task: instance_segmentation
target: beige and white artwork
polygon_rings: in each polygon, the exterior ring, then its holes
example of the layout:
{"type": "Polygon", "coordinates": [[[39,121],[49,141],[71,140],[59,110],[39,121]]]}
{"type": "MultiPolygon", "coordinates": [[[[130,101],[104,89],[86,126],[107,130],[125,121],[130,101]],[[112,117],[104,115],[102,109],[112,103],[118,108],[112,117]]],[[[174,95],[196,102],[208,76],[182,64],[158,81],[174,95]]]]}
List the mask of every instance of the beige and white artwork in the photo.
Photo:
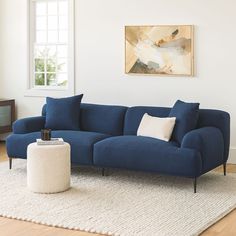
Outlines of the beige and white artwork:
{"type": "Polygon", "coordinates": [[[189,76],[193,75],[193,25],[169,25],[167,26],[164,25],[160,26],[125,26],[125,69],[126,73],[137,74],[164,75],[172,75],[181,76],[179,75],[189,76]]]}

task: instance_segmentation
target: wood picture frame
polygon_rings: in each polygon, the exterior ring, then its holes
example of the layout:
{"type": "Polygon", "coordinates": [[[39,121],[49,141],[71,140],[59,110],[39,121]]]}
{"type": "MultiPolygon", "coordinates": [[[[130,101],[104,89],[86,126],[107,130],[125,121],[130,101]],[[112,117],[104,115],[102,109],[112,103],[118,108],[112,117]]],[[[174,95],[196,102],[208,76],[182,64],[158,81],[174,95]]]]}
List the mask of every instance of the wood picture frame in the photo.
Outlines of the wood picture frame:
{"type": "Polygon", "coordinates": [[[150,25],[148,26],[125,26],[125,73],[133,75],[147,75],[170,76],[194,76],[194,25],[150,25]]]}

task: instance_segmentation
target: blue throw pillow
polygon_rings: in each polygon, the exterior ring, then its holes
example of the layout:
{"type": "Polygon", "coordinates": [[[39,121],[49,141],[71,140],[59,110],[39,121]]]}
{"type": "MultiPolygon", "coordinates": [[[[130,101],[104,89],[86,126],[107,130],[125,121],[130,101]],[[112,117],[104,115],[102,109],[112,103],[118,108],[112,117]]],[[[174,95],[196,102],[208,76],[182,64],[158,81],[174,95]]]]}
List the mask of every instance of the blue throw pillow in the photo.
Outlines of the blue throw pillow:
{"type": "Polygon", "coordinates": [[[182,101],[178,100],[177,100],[170,112],[168,117],[176,117],[176,122],[173,133],[172,134],[172,140],[176,141],[181,144],[183,138],[185,134],[192,130],[196,128],[197,123],[199,115],[199,103],[186,103],[182,101]]]}
{"type": "Polygon", "coordinates": [[[45,128],[51,129],[54,130],[79,130],[80,128],[80,120],[79,122],[80,114],[80,105],[83,94],[76,96],[58,99],[49,97],[46,98],[46,119],[45,128]]]}

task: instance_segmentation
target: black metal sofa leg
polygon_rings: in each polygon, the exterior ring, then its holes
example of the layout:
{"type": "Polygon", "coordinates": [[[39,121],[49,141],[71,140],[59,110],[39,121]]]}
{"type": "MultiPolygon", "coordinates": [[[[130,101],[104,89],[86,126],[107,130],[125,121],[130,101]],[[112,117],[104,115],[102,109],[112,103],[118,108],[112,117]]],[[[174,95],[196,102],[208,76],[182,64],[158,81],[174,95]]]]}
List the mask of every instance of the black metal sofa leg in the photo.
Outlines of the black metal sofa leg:
{"type": "Polygon", "coordinates": [[[197,187],[197,178],[194,178],[193,184],[194,186],[194,193],[196,193],[197,187]]]}
{"type": "Polygon", "coordinates": [[[9,157],[9,169],[12,169],[12,158],[9,157]]]}
{"type": "Polygon", "coordinates": [[[225,164],[224,162],[223,167],[224,176],[226,176],[226,162],[225,164]]]}
{"type": "Polygon", "coordinates": [[[102,168],[102,176],[108,176],[108,169],[106,168],[102,168]]]}

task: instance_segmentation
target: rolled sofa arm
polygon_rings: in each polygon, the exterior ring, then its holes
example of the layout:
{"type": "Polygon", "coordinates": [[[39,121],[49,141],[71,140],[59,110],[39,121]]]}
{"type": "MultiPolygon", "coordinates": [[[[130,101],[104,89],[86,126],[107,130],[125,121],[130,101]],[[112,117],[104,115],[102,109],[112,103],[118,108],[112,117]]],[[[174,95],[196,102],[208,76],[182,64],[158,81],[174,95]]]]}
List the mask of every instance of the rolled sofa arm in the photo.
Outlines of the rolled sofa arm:
{"type": "Polygon", "coordinates": [[[32,132],[36,132],[39,131],[44,128],[45,124],[45,116],[40,116],[36,117],[33,117],[25,118],[17,120],[13,123],[13,133],[16,134],[24,134],[32,132]]]}
{"type": "Polygon", "coordinates": [[[205,127],[197,129],[191,131],[185,135],[182,141],[181,148],[187,148],[194,149],[200,152],[202,158],[203,168],[203,172],[207,172],[215,167],[220,165],[224,163],[224,142],[222,133],[219,128],[211,127],[205,127]]]}

